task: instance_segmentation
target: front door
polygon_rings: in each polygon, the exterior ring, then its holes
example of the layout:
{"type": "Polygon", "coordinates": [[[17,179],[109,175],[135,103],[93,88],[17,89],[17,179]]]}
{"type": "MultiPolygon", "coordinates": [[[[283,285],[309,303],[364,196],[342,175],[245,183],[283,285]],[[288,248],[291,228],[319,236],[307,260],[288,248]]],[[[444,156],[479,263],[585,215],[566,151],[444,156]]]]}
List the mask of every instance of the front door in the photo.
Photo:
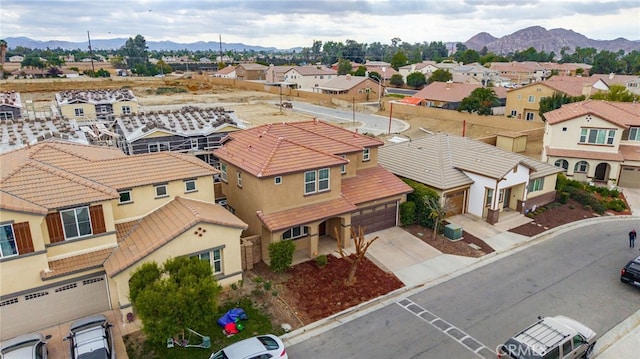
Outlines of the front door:
{"type": "Polygon", "coordinates": [[[608,170],[608,164],[606,163],[599,163],[596,167],[595,173],[594,175],[594,179],[598,181],[606,181],[607,174],[608,170]]]}
{"type": "Polygon", "coordinates": [[[510,205],[511,189],[512,188],[506,188],[502,191],[504,191],[503,198],[502,197],[503,203],[502,202],[503,207],[501,208],[505,209],[510,208],[509,203],[510,205]]]}

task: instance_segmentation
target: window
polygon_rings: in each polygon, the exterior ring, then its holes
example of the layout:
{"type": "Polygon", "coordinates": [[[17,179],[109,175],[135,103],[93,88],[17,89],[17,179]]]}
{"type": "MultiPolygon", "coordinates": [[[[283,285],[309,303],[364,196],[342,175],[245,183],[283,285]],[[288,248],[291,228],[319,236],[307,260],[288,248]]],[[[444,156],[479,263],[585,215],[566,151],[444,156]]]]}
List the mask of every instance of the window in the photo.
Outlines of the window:
{"type": "Polygon", "coordinates": [[[13,228],[11,224],[8,224],[0,226],[0,258],[3,258],[18,255],[17,243],[14,235],[13,228]]]}
{"type": "Polygon", "coordinates": [[[241,172],[237,172],[237,185],[240,187],[242,187],[242,174],[241,172]]]}
{"type": "Polygon", "coordinates": [[[517,110],[511,110],[510,116],[511,115],[512,117],[516,117],[517,115],[517,110]]]}
{"type": "Polygon", "coordinates": [[[572,340],[567,340],[562,346],[562,351],[563,355],[567,355],[571,353],[572,349],[572,340]]]}
{"type": "Polygon", "coordinates": [[[316,192],[316,171],[306,171],[304,177],[305,182],[304,185],[304,194],[308,194],[316,192]]]}
{"type": "MultiPolygon", "coordinates": [[[[348,165],[344,164],[342,165],[341,166],[341,174],[346,174],[347,170],[347,166],[348,165]]],[[[346,155],[340,155],[341,158],[346,159],[346,155]]]]}
{"type": "Polygon", "coordinates": [[[491,207],[492,205],[493,196],[494,192],[494,189],[488,188],[486,188],[485,191],[486,196],[485,197],[485,206],[487,207],[491,207]]]}
{"type": "Polygon", "coordinates": [[[84,109],[82,108],[75,108],[74,111],[76,117],[84,117],[84,109]]]}
{"type": "Polygon", "coordinates": [[[320,192],[329,190],[330,177],[330,173],[329,168],[324,168],[326,169],[322,169],[318,170],[318,191],[320,192]]]}
{"type": "Polygon", "coordinates": [[[532,112],[526,112],[526,121],[533,121],[535,117],[535,114],[532,112]]]}
{"type": "Polygon", "coordinates": [[[282,182],[282,177],[280,176],[276,176],[274,179],[275,186],[276,185],[280,185],[282,182]]]}
{"type": "Polygon", "coordinates": [[[222,258],[222,249],[215,249],[208,252],[201,253],[196,256],[199,259],[210,263],[212,270],[213,274],[219,274],[223,273],[222,258]]]}
{"type": "Polygon", "coordinates": [[[107,106],[105,105],[101,105],[100,108],[100,112],[102,113],[106,113],[107,111],[107,106]]]}
{"type": "Polygon", "coordinates": [[[119,191],[119,203],[122,204],[127,203],[131,203],[132,201],[132,191],[130,190],[122,190],[124,191],[119,191]]]}
{"type": "Polygon", "coordinates": [[[196,185],[196,181],[192,179],[190,180],[186,180],[184,181],[185,187],[185,192],[193,192],[197,190],[196,185]]]}
{"type": "Polygon", "coordinates": [[[122,113],[126,115],[131,114],[131,107],[129,106],[122,106],[122,113]]]}
{"type": "Polygon", "coordinates": [[[92,230],[89,212],[89,207],[82,207],[68,210],[60,211],[65,235],[65,239],[71,239],[89,235],[92,235],[92,230]]]}
{"type": "Polygon", "coordinates": [[[305,195],[317,192],[321,192],[326,191],[330,189],[330,171],[328,167],[323,169],[315,170],[305,172],[304,177],[304,193],[305,195]]]}
{"type": "Polygon", "coordinates": [[[629,135],[628,140],[631,141],[640,141],[640,128],[638,127],[631,127],[629,131],[629,135]]]}
{"type": "Polygon", "coordinates": [[[574,168],[574,171],[580,173],[586,173],[588,170],[588,163],[585,161],[580,161],[578,162],[577,162],[574,168]]]}
{"type": "Polygon", "coordinates": [[[227,180],[227,165],[224,163],[220,163],[221,179],[226,182],[227,180]]]}
{"type": "Polygon", "coordinates": [[[282,240],[291,240],[303,237],[308,235],[308,231],[309,227],[305,226],[296,226],[298,227],[293,227],[289,229],[282,234],[282,240]]]}
{"type": "Polygon", "coordinates": [[[544,178],[537,178],[529,181],[528,188],[528,192],[531,192],[540,191],[543,189],[544,185],[544,178]]]}
{"type": "Polygon", "coordinates": [[[194,149],[198,149],[198,140],[197,138],[193,138],[190,140],[191,144],[191,148],[194,149]]]}
{"type": "Polygon", "coordinates": [[[166,184],[162,184],[160,185],[156,185],[155,188],[156,198],[164,197],[168,196],[168,191],[167,186],[166,184]]]}
{"type": "Polygon", "coordinates": [[[13,120],[13,112],[9,111],[1,111],[0,114],[0,120],[13,120]]]}
{"type": "Polygon", "coordinates": [[[531,95],[529,96],[528,97],[528,102],[530,103],[534,103],[535,101],[535,96],[531,95]]]}
{"type": "Polygon", "coordinates": [[[155,143],[150,143],[152,144],[148,144],[148,151],[149,153],[154,152],[158,152],[160,151],[159,144],[155,143]]]}
{"type": "Polygon", "coordinates": [[[554,165],[557,167],[563,168],[565,170],[569,169],[568,168],[568,161],[563,159],[560,159],[555,161],[554,165]]]}
{"type": "Polygon", "coordinates": [[[581,128],[580,143],[597,144],[603,144],[612,145],[614,142],[615,134],[616,130],[599,129],[595,129],[581,128]]]}
{"type": "Polygon", "coordinates": [[[368,148],[364,148],[363,151],[363,161],[368,161],[370,158],[370,149],[368,148]]]}
{"type": "Polygon", "coordinates": [[[563,132],[567,132],[568,130],[568,128],[567,127],[563,127],[562,130],[563,132]]]}

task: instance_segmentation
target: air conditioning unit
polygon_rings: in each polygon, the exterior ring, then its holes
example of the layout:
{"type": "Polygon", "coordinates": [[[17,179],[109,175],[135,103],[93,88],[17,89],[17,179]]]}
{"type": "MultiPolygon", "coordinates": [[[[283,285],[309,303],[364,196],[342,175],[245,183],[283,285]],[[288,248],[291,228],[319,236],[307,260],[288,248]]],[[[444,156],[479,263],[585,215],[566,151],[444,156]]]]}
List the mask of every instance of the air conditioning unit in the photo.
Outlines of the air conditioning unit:
{"type": "Polygon", "coordinates": [[[463,229],[461,226],[454,224],[449,224],[444,227],[444,233],[445,237],[446,237],[452,241],[456,241],[462,239],[463,229]]]}

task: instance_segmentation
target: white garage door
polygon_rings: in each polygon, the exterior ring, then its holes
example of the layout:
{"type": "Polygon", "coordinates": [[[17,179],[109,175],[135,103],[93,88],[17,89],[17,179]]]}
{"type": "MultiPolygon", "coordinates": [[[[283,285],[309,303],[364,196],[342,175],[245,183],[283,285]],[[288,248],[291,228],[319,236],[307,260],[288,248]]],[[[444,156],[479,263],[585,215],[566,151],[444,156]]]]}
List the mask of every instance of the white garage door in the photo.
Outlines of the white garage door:
{"type": "Polygon", "coordinates": [[[62,323],[110,309],[106,280],[104,275],[99,275],[72,282],[68,282],[15,297],[3,299],[0,303],[1,318],[0,327],[0,332],[3,339],[30,332],[62,323]]]}
{"type": "Polygon", "coordinates": [[[621,170],[620,177],[618,182],[618,186],[623,187],[636,188],[640,188],[640,167],[621,166],[621,170]]]}

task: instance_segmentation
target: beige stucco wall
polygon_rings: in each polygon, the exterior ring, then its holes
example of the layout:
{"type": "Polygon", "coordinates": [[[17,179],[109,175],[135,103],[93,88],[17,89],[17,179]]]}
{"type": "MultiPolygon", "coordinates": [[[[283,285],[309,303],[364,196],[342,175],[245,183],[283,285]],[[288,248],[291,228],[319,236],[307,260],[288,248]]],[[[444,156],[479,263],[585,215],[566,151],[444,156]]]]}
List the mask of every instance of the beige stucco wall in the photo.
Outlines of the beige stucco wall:
{"type": "Polygon", "coordinates": [[[543,145],[552,148],[558,148],[575,150],[592,151],[611,153],[617,153],[619,144],[622,138],[622,128],[595,115],[583,115],[570,120],[551,125],[546,124],[546,133],[543,139],[543,145]],[[596,129],[605,129],[616,130],[616,132],[613,145],[602,145],[580,144],[579,141],[582,128],[596,129]]]}
{"type": "Polygon", "coordinates": [[[555,191],[557,178],[557,174],[552,174],[554,175],[549,175],[545,177],[544,178],[544,182],[543,189],[540,191],[530,192],[527,194],[527,198],[530,199],[547,194],[548,193],[555,191]]]}
{"type": "Polygon", "coordinates": [[[132,202],[128,203],[120,204],[119,199],[115,199],[111,202],[113,210],[113,222],[120,223],[139,218],[152,212],[174,199],[177,196],[210,202],[215,202],[213,176],[204,176],[196,179],[196,191],[192,192],[185,192],[185,185],[183,180],[172,181],[168,183],[168,196],[157,198],[155,196],[155,187],[151,185],[136,187],[132,188],[132,202]]]}
{"type": "Polygon", "coordinates": [[[542,123],[542,119],[539,115],[539,105],[541,97],[549,97],[553,95],[555,91],[546,85],[538,84],[528,86],[512,90],[507,92],[505,112],[505,115],[510,115],[513,110],[517,111],[516,119],[526,120],[525,112],[534,112],[534,119],[532,122],[542,123]],[[528,102],[529,96],[534,96],[534,102],[528,102]]]}
{"type": "Polygon", "coordinates": [[[116,115],[122,115],[123,113],[122,108],[125,106],[129,106],[132,114],[138,112],[138,103],[134,101],[123,101],[121,102],[117,102],[112,104],[113,108],[113,113],[116,115]]]}
{"type": "Polygon", "coordinates": [[[34,247],[34,251],[40,251],[45,249],[45,237],[48,237],[45,226],[43,233],[42,224],[45,220],[45,216],[28,213],[0,209],[0,223],[16,223],[29,222],[29,225],[34,247]]]}
{"type": "Polygon", "coordinates": [[[0,263],[0,295],[5,295],[29,289],[35,287],[44,285],[40,278],[40,270],[48,268],[47,258],[45,253],[35,255],[31,255],[15,257],[8,259],[3,259],[0,263]]]}
{"type": "Polygon", "coordinates": [[[233,275],[217,281],[221,286],[225,287],[242,279],[242,270],[240,248],[240,229],[208,223],[199,223],[156,250],[142,260],[111,278],[109,280],[115,282],[115,286],[109,286],[117,292],[112,295],[112,305],[116,307],[129,305],[129,278],[141,264],[154,261],[160,265],[170,258],[193,255],[204,251],[223,246],[223,270],[224,276],[233,275]],[[207,229],[202,237],[195,235],[193,229],[199,227],[207,229]]]}
{"type": "Polygon", "coordinates": [[[88,118],[96,118],[96,112],[95,105],[86,103],[79,103],[75,104],[62,105],[60,109],[62,116],[67,118],[74,119],[78,120],[88,118]],[[75,116],[75,108],[82,108],[84,111],[84,116],[75,116]]]}

